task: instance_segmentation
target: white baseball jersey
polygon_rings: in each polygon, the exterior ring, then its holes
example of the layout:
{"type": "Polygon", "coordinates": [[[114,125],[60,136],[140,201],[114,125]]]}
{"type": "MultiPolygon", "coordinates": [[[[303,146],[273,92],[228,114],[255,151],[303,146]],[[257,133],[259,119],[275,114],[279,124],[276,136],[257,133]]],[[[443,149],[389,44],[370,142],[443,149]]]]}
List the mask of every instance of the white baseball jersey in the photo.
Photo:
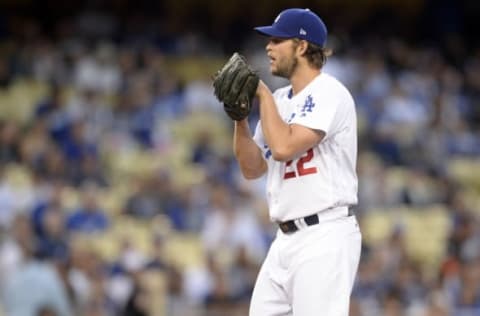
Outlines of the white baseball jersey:
{"type": "Polygon", "coordinates": [[[357,204],[357,180],[356,171],[357,149],[357,131],[355,105],[352,97],[348,90],[335,78],[325,73],[321,73],[301,91],[293,96],[291,86],[284,87],[275,91],[273,95],[279,112],[284,121],[290,124],[299,124],[315,130],[321,130],[326,134],[323,140],[317,145],[290,161],[284,162],[274,160],[262,132],[260,120],[257,125],[254,140],[263,152],[263,156],[268,165],[267,184],[267,198],[270,212],[270,216],[273,221],[285,221],[310,215],[333,207],[357,204]]]}

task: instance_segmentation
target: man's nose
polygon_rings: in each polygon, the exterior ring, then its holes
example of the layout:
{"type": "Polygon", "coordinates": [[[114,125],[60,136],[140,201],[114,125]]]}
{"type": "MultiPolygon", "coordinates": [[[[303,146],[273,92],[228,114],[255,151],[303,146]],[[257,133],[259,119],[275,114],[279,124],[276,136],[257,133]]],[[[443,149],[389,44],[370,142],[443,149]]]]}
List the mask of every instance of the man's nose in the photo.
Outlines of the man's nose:
{"type": "Polygon", "coordinates": [[[271,49],[272,41],[270,40],[269,40],[266,45],[265,49],[268,53],[271,49]]]}

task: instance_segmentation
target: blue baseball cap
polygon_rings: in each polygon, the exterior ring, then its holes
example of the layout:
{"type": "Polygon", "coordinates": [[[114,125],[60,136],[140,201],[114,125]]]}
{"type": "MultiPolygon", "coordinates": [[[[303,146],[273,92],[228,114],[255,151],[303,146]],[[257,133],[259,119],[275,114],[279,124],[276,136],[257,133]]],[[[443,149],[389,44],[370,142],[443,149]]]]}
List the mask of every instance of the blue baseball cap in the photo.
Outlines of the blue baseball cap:
{"type": "Polygon", "coordinates": [[[254,29],[261,34],[264,35],[281,38],[297,38],[302,39],[320,46],[324,48],[327,37],[327,29],[324,23],[318,15],[308,9],[294,8],[283,10],[279,15],[278,15],[271,26],[265,26],[255,27],[254,29]]]}

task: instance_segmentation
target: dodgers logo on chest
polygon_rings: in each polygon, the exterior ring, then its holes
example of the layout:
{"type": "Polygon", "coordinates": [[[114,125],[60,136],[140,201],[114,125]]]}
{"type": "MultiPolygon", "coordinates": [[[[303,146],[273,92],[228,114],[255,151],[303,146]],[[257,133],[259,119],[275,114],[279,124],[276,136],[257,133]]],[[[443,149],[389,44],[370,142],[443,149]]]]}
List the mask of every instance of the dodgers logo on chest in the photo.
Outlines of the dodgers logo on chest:
{"type": "Polygon", "coordinates": [[[308,95],[305,99],[302,105],[298,104],[295,106],[296,110],[295,112],[290,113],[290,115],[285,117],[284,120],[288,124],[292,122],[292,121],[297,115],[297,113],[299,117],[304,117],[309,113],[311,113],[316,104],[313,101],[312,95],[308,95]]]}
{"type": "Polygon", "coordinates": [[[301,108],[300,113],[300,117],[305,117],[307,114],[312,112],[312,110],[315,106],[315,104],[311,95],[308,95],[305,100],[303,105],[301,108]]]}

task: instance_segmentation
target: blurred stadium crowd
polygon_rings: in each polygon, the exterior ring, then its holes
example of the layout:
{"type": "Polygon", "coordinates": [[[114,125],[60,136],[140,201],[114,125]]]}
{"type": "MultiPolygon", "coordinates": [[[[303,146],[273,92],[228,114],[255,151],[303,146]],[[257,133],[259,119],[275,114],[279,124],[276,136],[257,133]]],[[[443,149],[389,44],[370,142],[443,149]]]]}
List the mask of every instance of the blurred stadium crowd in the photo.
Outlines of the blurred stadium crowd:
{"type": "MultiPolygon", "coordinates": [[[[261,262],[277,229],[269,222],[264,195],[264,180],[246,181],[241,178],[231,151],[231,124],[213,95],[210,77],[230,53],[197,32],[151,40],[151,20],[133,18],[124,37],[112,36],[112,16],[89,12],[70,23],[60,20],[54,23],[55,36],[45,31],[36,19],[11,19],[10,29],[3,24],[0,51],[0,316],[78,315],[83,316],[137,315],[200,316],[246,315],[251,291],[261,262]]],[[[359,124],[359,202],[357,213],[365,240],[352,300],[351,316],[407,316],[480,315],[480,48],[468,44],[459,34],[449,36],[446,45],[411,43],[396,36],[378,37],[368,34],[359,41],[345,33],[333,34],[329,42],[335,53],[324,68],[347,85],[356,99],[359,124]]],[[[253,33],[240,48],[273,89],[283,84],[270,77],[262,42],[253,33]]],[[[255,124],[259,114],[254,112],[250,119],[255,124]]]]}

